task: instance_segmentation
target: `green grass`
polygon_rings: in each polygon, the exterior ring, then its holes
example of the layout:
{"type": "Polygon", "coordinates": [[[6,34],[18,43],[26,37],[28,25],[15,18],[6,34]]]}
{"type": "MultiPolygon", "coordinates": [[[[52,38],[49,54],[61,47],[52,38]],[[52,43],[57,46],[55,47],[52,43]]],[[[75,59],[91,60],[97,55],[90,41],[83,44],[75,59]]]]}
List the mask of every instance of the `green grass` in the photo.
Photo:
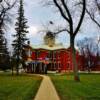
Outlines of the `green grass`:
{"type": "Polygon", "coordinates": [[[80,75],[81,81],[82,82],[76,82],[73,80],[73,76],[71,75],[67,75],[67,74],[65,75],[50,75],[53,82],[58,93],[61,98],[61,100],[100,100],[100,74],[82,74],[80,75]]]}
{"type": "Polygon", "coordinates": [[[24,75],[16,76],[12,76],[8,74],[0,74],[0,100],[33,100],[34,96],[35,96],[38,89],[41,81],[43,79],[40,77],[38,77],[34,75],[24,75]]]}

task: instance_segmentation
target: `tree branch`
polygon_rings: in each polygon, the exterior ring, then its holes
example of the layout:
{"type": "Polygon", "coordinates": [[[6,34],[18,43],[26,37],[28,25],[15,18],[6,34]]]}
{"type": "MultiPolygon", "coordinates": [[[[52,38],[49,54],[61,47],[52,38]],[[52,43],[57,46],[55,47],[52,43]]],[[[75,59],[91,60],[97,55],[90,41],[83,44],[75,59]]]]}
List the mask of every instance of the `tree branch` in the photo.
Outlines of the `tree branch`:
{"type": "Polygon", "coordinates": [[[68,15],[70,22],[72,22],[72,18],[69,10],[65,2],[65,0],[61,0],[62,3],[66,11],[66,12],[68,15]]]}
{"type": "Polygon", "coordinates": [[[70,21],[64,13],[61,7],[57,2],[57,0],[53,0],[54,2],[54,3],[59,10],[63,18],[67,20],[69,22],[70,21]]]}
{"type": "Polygon", "coordinates": [[[61,29],[63,30],[60,30],[56,32],[54,32],[55,35],[60,33],[66,31],[69,33],[70,33],[70,31],[66,29],[61,29]]]}
{"type": "Polygon", "coordinates": [[[61,0],[62,3],[64,7],[69,18],[69,22],[70,30],[70,34],[73,34],[73,21],[69,10],[65,2],[65,0],[61,0]]]}
{"type": "Polygon", "coordinates": [[[86,7],[86,11],[88,15],[89,15],[93,22],[94,21],[96,23],[99,28],[100,28],[100,24],[92,15],[88,10],[86,7]]]}
{"type": "Polygon", "coordinates": [[[75,31],[74,32],[74,37],[76,35],[79,30],[80,27],[83,21],[84,16],[85,16],[86,4],[86,0],[83,0],[83,7],[82,14],[81,14],[79,22],[77,27],[75,31]]]}
{"type": "Polygon", "coordinates": [[[95,0],[95,3],[99,11],[100,11],[100,3],[97,3],[100,1],[95,0]]]}

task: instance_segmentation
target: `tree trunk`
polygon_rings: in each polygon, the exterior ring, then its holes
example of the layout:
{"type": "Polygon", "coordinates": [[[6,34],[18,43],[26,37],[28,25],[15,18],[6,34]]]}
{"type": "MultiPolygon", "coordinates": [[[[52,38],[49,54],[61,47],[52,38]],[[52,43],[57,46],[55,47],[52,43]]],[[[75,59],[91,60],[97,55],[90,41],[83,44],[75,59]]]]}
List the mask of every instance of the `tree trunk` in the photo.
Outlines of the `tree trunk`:
{"type": "Polygon", "coordinates": [[[11,65],[12,75],[13,77],[14,74],[13,69],[13,65],[11,65]]]}
{"type": "Polygon", "coordinates": [[[17,61],[16,70],[16,74],[19,75],[19,55],[17,55],[17,61]]]}
{"type": "Polygon", "coordinates": [[[19,75],[19,64],[17,64],[16,70],[16,74],[19,75]]]}
{"type": "Polygon", "coordinates": [[[78,67],[76,57],[76,51],[74,45],[75,37],[74,36],[70,36],[70,44],[72,55],[72,62],[73,66],[74,78],[75,81],[80,81],[79,75],[78,72],[78,67]]]}

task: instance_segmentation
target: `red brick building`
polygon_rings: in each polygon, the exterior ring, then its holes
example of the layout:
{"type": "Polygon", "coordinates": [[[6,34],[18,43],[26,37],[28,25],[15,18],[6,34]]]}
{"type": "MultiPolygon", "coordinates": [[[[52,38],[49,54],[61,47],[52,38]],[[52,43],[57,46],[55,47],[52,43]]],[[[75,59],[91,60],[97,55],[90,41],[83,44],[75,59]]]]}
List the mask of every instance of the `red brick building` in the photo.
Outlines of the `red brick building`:
{"type": "MultiPolygon", "coordinates": [[[[44,72],[44,67],[47,66],[47,70],[57,71],[60,72],[64,72],[69,71],[69,72],[73,70],[72,55],[71,48],[67,48],[67,49],[60,45],[59,45],[52,47],[45,46],[34,48],[28,45],[26,45],[25,48],[26,55],[27,55],[25,60],[27,65],[27,71],[30,72],[40,72],[38,73],[44,72]]],[[[87,59],[86,60],[83,56],[79,55],[79,54],[78,50],[76,53],[76,57],[78,66],[78,69],[81,71],[87,70],[85,64],[85,63],[87,59]]],[[[99,62],[96,66],[95,64],[95,67],[91,68],[91,70],[98,71],[100,71],[100,64],[99,62]]],[[[96,60],[96,59],[98,60],[97,58],[93,56],[93,59],[96,60]]]]}
{"type": "MultiPolygon", "coordinates": [[[[24,54],[24,57],[23,57],[26,63],[27,67],[27,72],[45,72],[45,70],[49,70],[61,72],[64,71],[64,72],[69,71],[73,71],[73,67],[74,67],[72,60],[72,51],[70,47],[68,48],[62,47],[64,46],[60,44],[56,44],[56,42],[55,37],[53,33],[48,31],[45,35],[44,38],[44,44],[40,46],[36,47],[38,46],[30,46],[30,44],[29,40],[27,45],[25,45],[25,51],[24,49],[26,56],[24,54]]],[[[84,56],[86,55],[80,55],[78,49],[76,49],[76,59],[78,66],[78,70],[83,71],[87,70],[87,71],[91,70],[96,71],[100,71],[100,56],[98,56],[98,57],[92,54],[87,57],[84,56]],[[91,66],[90,64],[91,62],[91,66]]]]}
{"type": "MultiPolygon", "coordinates": [[[[36,72],[36,71],[39,72],[43,71],[44,67],[43,69],[44,65],[46,65],[48,70],[57,71],[59,72],[64,71],[64,72],[67,71],[71,71],[73,70],[73,66],[71,56],[72,52],[71,54],[71,48],[67,48],[67,49],[63,47],[60,45],[58,45],[54,47],[42,46],[41,48],[37,47],[39,48],[32,48],[31,46],[27,45],[26,47],[25,45],[25,50],[27,55],[26,62],[26,63],[28,66],[28,71],[31,72],[31,71],[36,72]]],[[[77,61],[79,68],[80,71],[82,69],[80,63],[79,59],[79,55],[77,51],[76,56],[77,61]]]]}

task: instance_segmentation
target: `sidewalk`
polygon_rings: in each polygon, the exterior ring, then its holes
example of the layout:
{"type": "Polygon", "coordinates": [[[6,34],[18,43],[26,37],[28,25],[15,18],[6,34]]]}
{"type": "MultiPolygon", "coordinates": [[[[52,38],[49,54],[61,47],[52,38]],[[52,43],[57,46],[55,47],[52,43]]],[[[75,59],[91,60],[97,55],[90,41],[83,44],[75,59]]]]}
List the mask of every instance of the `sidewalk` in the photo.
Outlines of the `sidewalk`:
{"type": "Polygon", "coordinates": [[[54,87],[53,84],[48,76],[42,75],[41,75],[43,78],[43,80],[38,91],[34,100],[60,100],[54,87]]]}

